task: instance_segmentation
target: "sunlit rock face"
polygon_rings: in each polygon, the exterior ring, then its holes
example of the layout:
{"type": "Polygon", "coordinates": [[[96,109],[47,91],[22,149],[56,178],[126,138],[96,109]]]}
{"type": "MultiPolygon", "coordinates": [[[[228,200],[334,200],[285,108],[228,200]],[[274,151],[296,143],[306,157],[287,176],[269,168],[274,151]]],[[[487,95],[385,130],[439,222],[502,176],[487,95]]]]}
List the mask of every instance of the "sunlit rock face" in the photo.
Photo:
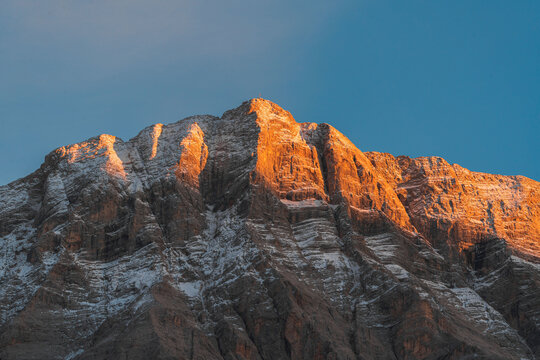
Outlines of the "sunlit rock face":
{"type": "Polygon", "coordinates": [[[441,158],[435,157],[425,157],[413,159],[405,156],[395,157],[389,154],[368,152],[367,157],[392,186],[400,198],[417,229],[427,238],[434,242],[442,241],[447,242],[449,247],[455,247],[461,251],[486,238],[499,237],[504,238],[513,252],[525,257],[529,255],[536,257],[540,254],[540,187],[538,182],[522,176],[504,176],[473,172],[456,164],[451,165],[441,158]]]}
{"type": "Polygon", "coordinates": [[[253,99],[219,117],[193,116],[169,125],[155,124],[127,142],[106,134],[53,151],[35,173],[0,188],[0,359],[436,359],[440,358],[531,359],[540,356],[540,184],[532,179],[475,173],[437,158],[411,158],[379,153],[364,153],[329,124],[297,123],[289,112],[264,99],[253,99]]]}

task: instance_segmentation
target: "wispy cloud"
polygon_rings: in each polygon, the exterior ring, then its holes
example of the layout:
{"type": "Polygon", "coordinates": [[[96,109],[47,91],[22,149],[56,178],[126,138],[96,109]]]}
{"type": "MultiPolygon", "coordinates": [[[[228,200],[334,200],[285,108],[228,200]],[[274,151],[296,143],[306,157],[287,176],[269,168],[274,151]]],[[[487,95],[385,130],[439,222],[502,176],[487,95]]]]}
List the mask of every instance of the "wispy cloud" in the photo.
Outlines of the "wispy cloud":
{"type": "Polygon", "coordinates": [[[41,1],[22,0],[2,3],[0,7],[0,16],[4,29],[4,35],[0,37],[0,49],[3,54],[3,67],[26,73],[31,72],[37,77],[54,74],[59,82],[66,76],[80,76],[87,70],[89,77],[109,76],[111,72],[150,66],[184,65],[210,58],[229,63],[254,60],[271,61],[282,56],[279,52],[289,47],[300,47],[314,35],[338,6],[324,1],[311,3],[284,1],[261,2],[255,1],[203,1],[185,0],[181,1],[161,0],[154,1],[124,0],[69,1],[65,0],[41,1]]]}

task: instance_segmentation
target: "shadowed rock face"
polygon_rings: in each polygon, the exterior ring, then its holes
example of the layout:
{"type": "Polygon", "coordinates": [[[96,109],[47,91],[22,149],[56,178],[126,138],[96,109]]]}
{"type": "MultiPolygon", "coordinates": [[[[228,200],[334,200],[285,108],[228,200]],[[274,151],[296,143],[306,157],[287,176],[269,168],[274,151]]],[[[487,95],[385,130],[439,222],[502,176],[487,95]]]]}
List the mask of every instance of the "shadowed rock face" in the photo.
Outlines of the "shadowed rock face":
{"type": "Polygon", "coordinates": [[[127,142],[106,134],[49,153],[39,171],[0,188],[0,359],[61,359],[437,359],[441,358],[532,359],[540,355],[540,183],[526,178],[475,173],[437,158],[394,157],[388,154],[361,152],[343,135],[327,124],[296,123],[290,113],[264,99],[253,99],[219,117],[194,116],[169,125],[156,124],[127,142]]]}

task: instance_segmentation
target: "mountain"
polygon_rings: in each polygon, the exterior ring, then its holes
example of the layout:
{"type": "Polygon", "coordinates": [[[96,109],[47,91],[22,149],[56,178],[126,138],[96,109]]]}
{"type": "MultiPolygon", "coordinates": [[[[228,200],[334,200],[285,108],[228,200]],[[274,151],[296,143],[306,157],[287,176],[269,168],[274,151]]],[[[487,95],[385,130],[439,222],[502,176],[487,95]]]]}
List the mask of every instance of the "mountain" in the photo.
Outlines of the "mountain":
{"type": "Polygon", "coordinates": [[[193,116],[169,125],[152,125],[127,142],[106,134],[52,151],[37,172],[0,188],[0,359],[465,359],[533,359],[540,356],[540,183],[522,176],[501,176],[473,172],[436,157],[412,158],[373,152],[363,153],[342,134],[328,124],[297,123],[288,111],[265,99],[253,99],[219,117],[193,116]]]}

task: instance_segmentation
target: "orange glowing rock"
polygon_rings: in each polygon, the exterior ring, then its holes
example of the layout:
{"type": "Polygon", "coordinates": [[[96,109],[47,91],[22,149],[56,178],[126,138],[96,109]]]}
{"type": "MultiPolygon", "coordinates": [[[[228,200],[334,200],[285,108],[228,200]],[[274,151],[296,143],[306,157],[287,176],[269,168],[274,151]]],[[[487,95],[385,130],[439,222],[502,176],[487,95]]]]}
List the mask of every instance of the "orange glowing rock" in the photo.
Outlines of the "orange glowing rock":
{"type": "Polygon", "coordinates": [[[199,175],[204,168],[208,157],[208,148],[204,141],[204,133],[197,123],[193,123],[190,127],[188,134],[180,143],[181,153],[180,159],[176,168],[175,173],[177,179],[195,187],[199,187],[199,175]]]}
{"type": "Polygon", "coordinates": [[[399,194],[416,227],[429,239],[443,238],[458,242],[461,249],[466,249],[476,242],[490,236],[504,238],[513,250],[537,256],[540,252],[540,183],[522,176],[502,176],[470,171],[456,164],[451,165],[440,157],[423,157],[412,159],[405,156],[396,157],[383,153],[371,152],[366,154],[373,164],[399,194]]]}
{"type": "Polygon", "coordinates": [[[391,187],[383,177],[379,175],[365,155],[340,132],[326,124],[319,126],[313,123],[298,124],[291,114],[272,102],[261,99],[253,99],[250,104],[250,111],[257,114],[256,122],[260,129],[258,140],[256,172],[258,177],[284,198],[291,200],[320,199],[338,201],[342,198],[349,204],[348,210],[353,217],[363,217],[357,212],[367,210],[382,214],[406,230],[411,231],[415,230],[404,207],[391,187]],[[323,161],[327,172],[325,184],[321,161],[323,161]]]}
{"type": "Polygon", "coordinates": [[[163,124],[159,123],[153,126],[152,139],[153,142],[152,147],[152,152],[150,158],[151,159],[155,158],[156,154],[157,154],[158,140],[162,132],[162,130],[163,124]]]}
{"type": "Polygon", "coordinates": [[[408,214],[396,194],[386,180],[359,149],[347,138],[333,127],[328,126],[324,157],[325,156],[328,174],[327,178],[329,191],[345,199],[349,206],[348,210],[353,218],[362,216],[361,211],[366,210],[372,210],[383,214],[397,225],[409,231],[416,231],[411,223],[408,214]]]}
{"type": "Polygon", "coordinates": [[[58,154],[62,157],[67,156],[68,163],[74,163],[102,157],[106,158],[105,165],[101,168],[109,174],[109,175],[118,176],[124,179],[126,178],[126,174],[123,163],[114,148],[114,145],[117,139],[114,135],[103,134],[98,137],[76,144],[59,148],[56,152],[58,154]]]}
{"type": "Polygon", "coordinates": [[[284,198],[295,200],[302,200],[308,198],[327,199],[324,188],[324,182],[319,161],[317,150],[313,145],[308,144],[301,134],[301,126],[293,119],[292,115],[275,104],[263,99],[254,99],[251,103],[250,113],[256,113],[256,123],[260,129],[257,148],[257,161],[255,171],[257,179],[266,183],[284,198]]]}

